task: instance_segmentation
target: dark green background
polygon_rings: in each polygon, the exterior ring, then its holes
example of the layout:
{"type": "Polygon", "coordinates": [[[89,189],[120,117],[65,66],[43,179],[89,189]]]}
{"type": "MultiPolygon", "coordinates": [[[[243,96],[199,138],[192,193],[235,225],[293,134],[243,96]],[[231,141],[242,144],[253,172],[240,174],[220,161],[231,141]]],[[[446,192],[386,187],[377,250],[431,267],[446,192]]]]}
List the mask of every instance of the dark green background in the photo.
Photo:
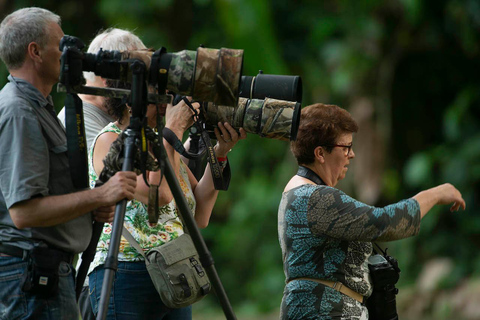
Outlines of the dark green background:
{"type": "MultiPolygon", "coordinates": [[[[97,1],[48,0],[26,1],[0,1],[1,17],[18,8],[35,5],[49,9],[62,16],[64,33],[80,37],[86,43],[90,42],[98,30],[113,26],[133,30],[151,48],[167,47],[168,51],[194,50],[202,43],[205,47],[244,49],[244,75],[255,75],[261,68],[265,73],[299,75],[303,78],[303,106],[317,102],[336,104],[349,110],[359,122],[360,130],[354,140],[356,157],[346,179],[338,185],[349,194],[372,205],[381,206],[412,196],[419,191],[446,182],[453,183],[463,194],[467,204],[466,212],[450,213],[447,206],[435,207],[423,221],[419,236],[389,244],[389,252],[399,259],[402,272],[400,288],[412,288],[425,263],[436,257],[447,257],[454,263],[449,278],[441,283],[441,290],[453,290],[462,280],[478,278],[480,267],[479,245],[480,135],[480,77],[480,2],[475,0],[322,1],[212,0],[156,0],[134,1],[101,0],[97,1]]],[[[285,142],[263,139],[251,134],[247,140],[240,142],[229,156],[234,174],[229,191],[220,193],[209,227],[202,232],[215,260],[218,272],[236,313],[246,319],[276,317],[282,295],[284,279],[277,235],[277,207],[285,184],[295,172],[296,166],[285,142]]],[[[196,318],[210,318],[222,312],[213,296],[194,306],[196,318]]],[[[63,105],[64,95],[53,90],[57,109],[63,105]]],[[[7,73],[2,64],[0,68],[0,85],[5,84],[7,73]]]]}

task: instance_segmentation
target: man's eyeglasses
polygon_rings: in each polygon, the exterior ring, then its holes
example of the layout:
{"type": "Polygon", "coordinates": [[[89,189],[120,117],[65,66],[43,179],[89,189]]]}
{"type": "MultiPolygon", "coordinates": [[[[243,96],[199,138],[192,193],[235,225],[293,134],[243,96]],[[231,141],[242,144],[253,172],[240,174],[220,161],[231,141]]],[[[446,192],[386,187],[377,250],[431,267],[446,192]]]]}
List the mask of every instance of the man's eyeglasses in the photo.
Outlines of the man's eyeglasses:
{"type": "Polygon", "coordinates": [[[351,150],[353,146],[353,143],[349,145],[340,145],[336,144],[334,145],[323,145],[326,147],[333,147],[331,148],[336,147],[347,148],[347,151],[345,155],[348,156],[350,155],[351,150]]]}

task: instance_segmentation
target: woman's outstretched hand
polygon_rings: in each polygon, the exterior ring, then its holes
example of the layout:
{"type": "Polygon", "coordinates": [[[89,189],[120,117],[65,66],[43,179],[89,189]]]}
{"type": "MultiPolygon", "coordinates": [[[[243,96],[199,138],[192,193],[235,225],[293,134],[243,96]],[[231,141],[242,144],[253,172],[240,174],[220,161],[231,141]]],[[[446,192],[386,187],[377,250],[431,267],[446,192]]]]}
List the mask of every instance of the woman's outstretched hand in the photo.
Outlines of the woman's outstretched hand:
{"type": "Polygon", "coordinates": [[[454,186],[449,183],[445,183],[434,188],[438,195],[438,200],[437,204],[441,204],[444,205],[448,204],[453,203],[449,211],[458,211],[461,206],[464,211],[467,206],[461,194],[454,186]]]}
{"type": "Polygon", "coordinates": [[[449,211],[458,211],[461,206],[465,211],[466,204],[461,194],[454,186],[449,183],[445,183],[436,187],[422,191],[412,198],[416,199],[420,206],[421,214],[422,219],[434,205],[441,204],[439,205],[452,204],[449,211]]]}

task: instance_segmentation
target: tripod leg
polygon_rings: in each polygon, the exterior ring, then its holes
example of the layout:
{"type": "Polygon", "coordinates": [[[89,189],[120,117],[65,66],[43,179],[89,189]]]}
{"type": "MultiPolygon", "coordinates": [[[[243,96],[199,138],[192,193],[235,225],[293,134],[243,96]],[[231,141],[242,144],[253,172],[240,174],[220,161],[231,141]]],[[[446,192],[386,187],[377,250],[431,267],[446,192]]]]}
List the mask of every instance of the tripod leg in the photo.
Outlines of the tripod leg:
{"type": "MultiPolygon", "coordinates": [[[[104,320],[107,316],[112,284],[118,267],[118,256],[126,208],[127,200],[119,201],[116,206],[111,238],[107,257],[104,265],[105,273],[102,285],[101,297],[99,307],[99,311],[97,315],[97,319],[104,320]]],[[[133,168],[133,163],[135,152],[135,140],[137,137],[137,132],[128,128],[125,132],[126,137],[124,142],[125,148],[125,156],[122,171],[131,171],[133,168]]]]}

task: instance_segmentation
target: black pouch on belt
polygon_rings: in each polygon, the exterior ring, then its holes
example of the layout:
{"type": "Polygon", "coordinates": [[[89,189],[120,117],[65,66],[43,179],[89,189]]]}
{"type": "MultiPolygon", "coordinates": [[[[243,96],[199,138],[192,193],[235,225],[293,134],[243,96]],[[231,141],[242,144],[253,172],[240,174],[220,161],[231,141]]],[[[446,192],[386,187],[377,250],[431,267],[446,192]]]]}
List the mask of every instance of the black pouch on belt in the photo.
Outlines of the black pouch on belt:
{"type": "Polygon", "coordinates": [[[22,291],[31,293],[46,298],[56,295],[58,291],[59,273],[58,274],[59,265],[63,257],[62,253],[57,250],[48,248],[36,247],[29,253],[27,272],[24,274],[22,287],[22,291]]]}

